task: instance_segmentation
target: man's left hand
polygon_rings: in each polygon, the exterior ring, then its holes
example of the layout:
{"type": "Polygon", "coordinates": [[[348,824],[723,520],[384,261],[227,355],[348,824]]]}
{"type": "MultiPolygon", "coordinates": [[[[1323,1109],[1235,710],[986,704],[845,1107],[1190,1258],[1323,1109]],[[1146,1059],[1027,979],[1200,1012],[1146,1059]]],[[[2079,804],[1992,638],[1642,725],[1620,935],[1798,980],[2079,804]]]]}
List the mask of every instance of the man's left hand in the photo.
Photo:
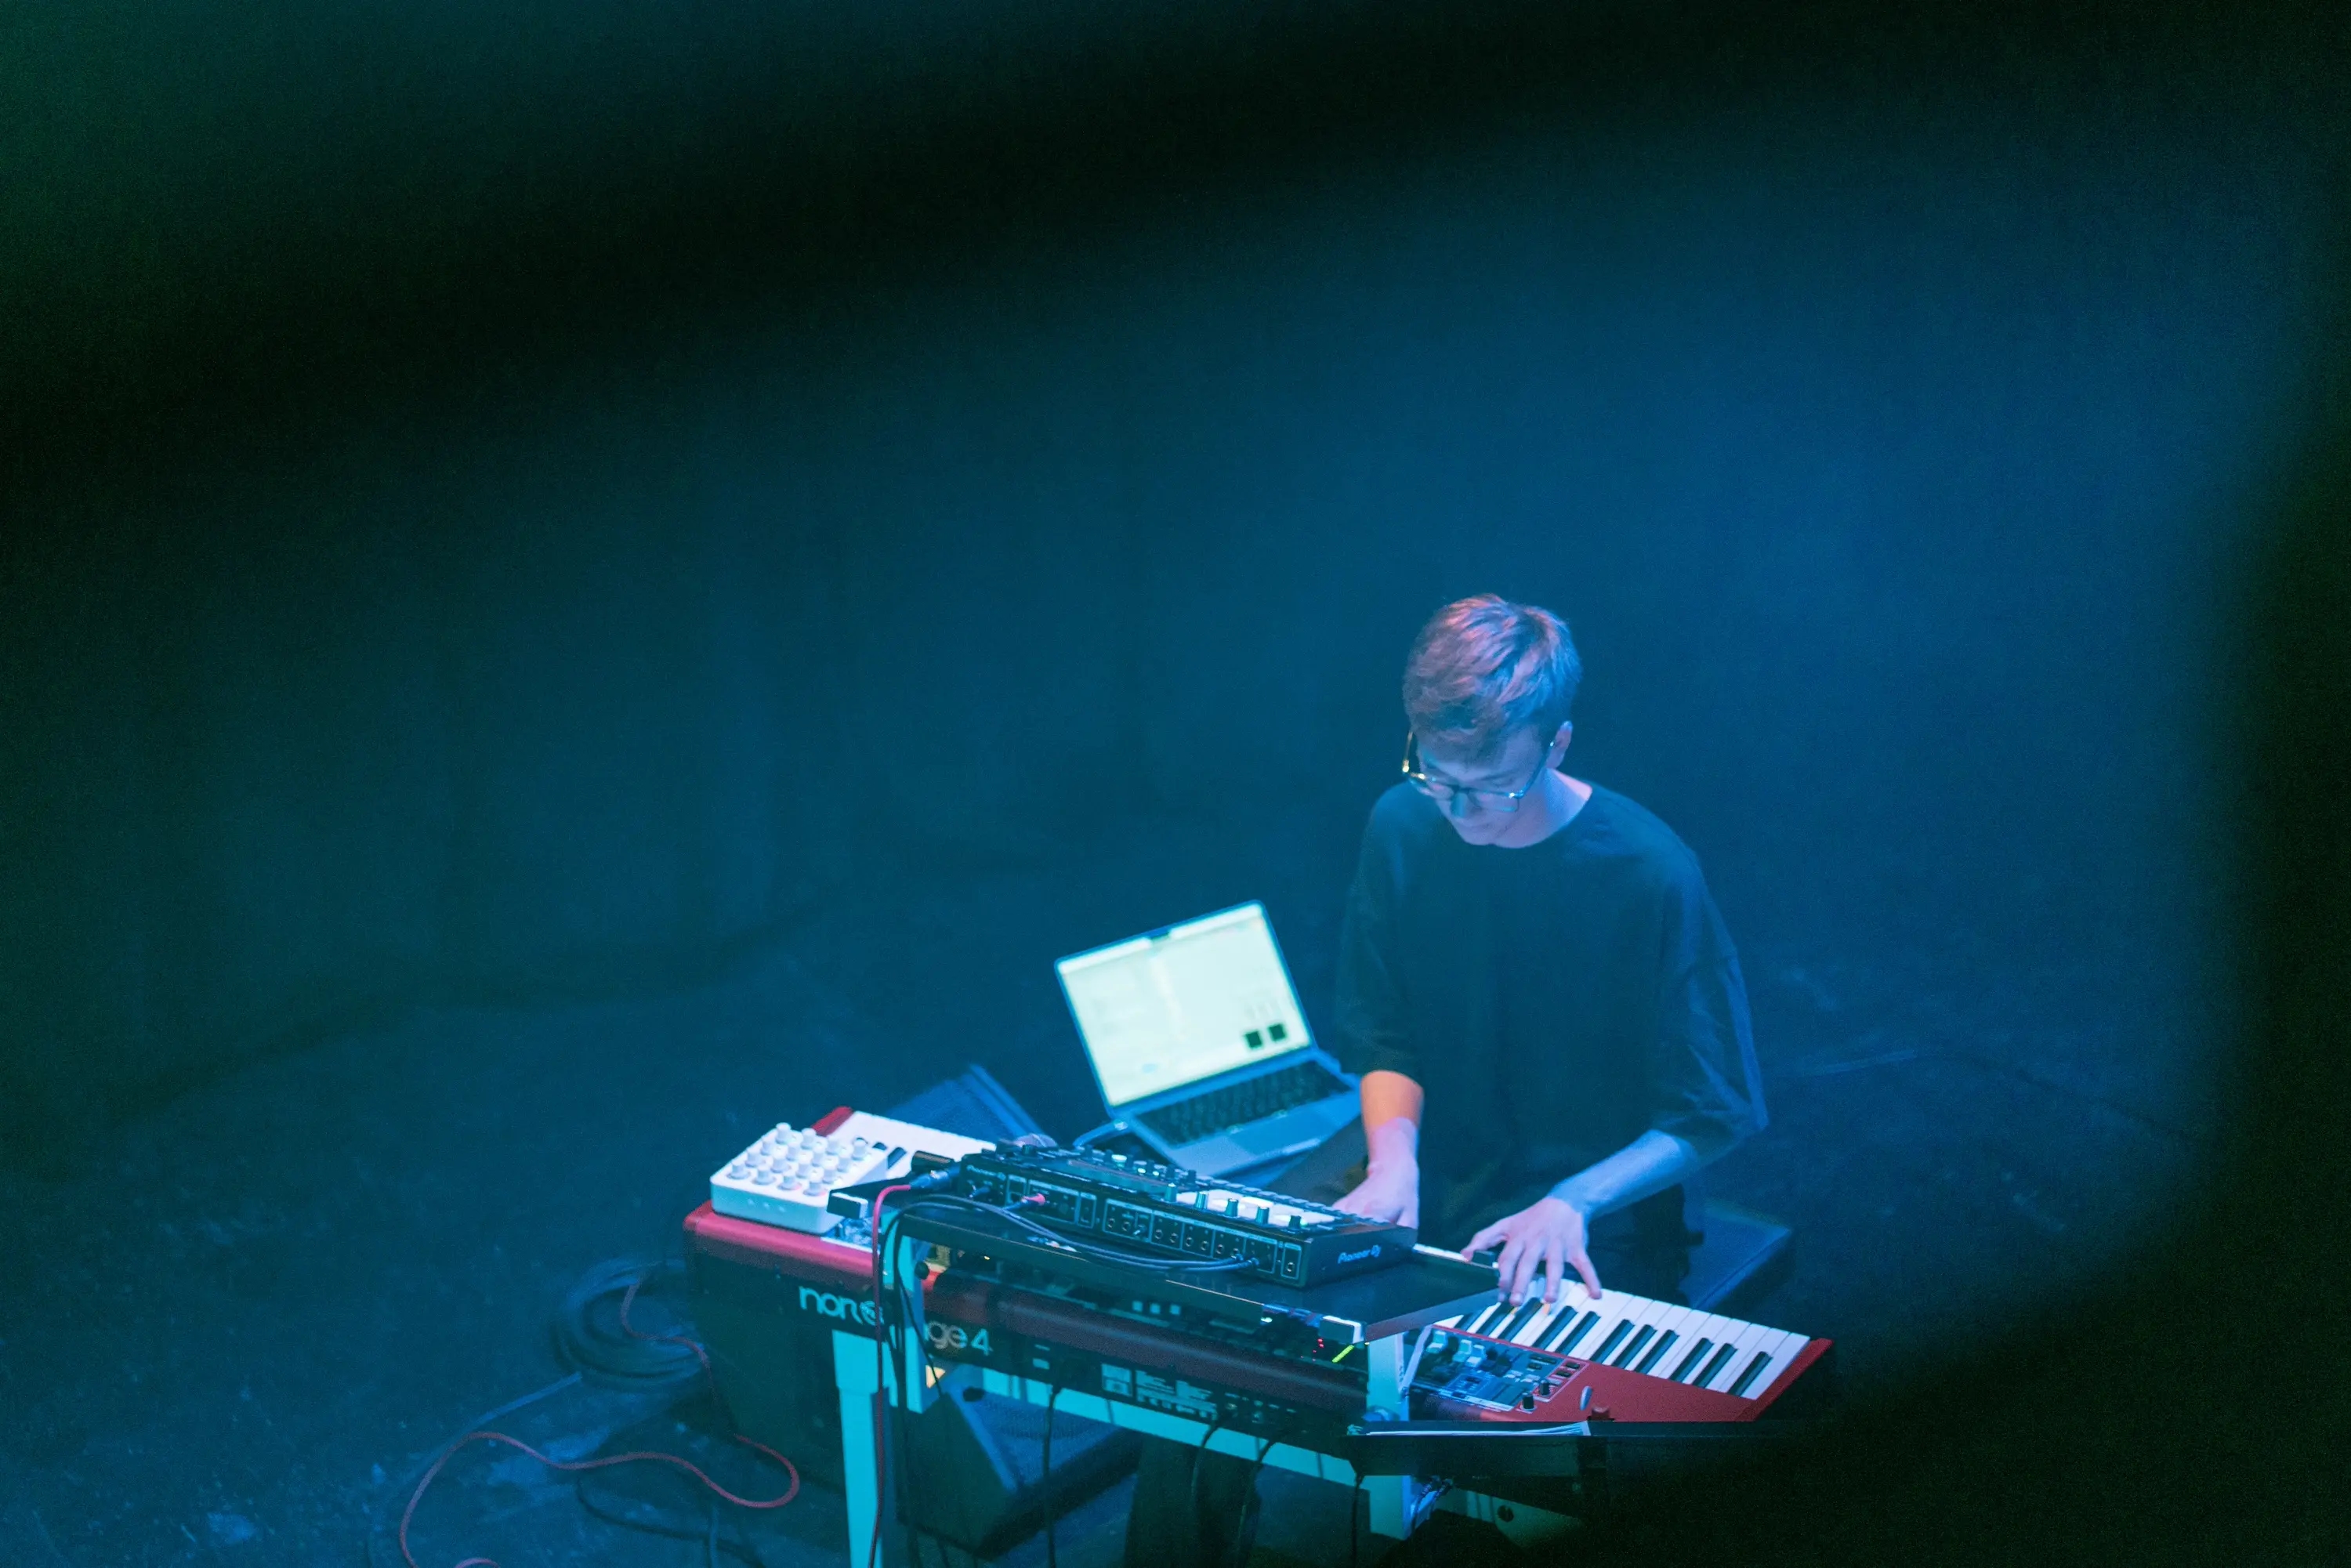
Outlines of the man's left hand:
{"type": "Polygon", "coordinates": [[[1499,1245],[1501,1249],[1497,1261],[1499,1291],[1514,1305],[1522,1303],[1540,1271],[1544,1301],[1556,1304],[1563,1291],[1567,1268],[1573,1268],[1594,1300],[1603,1289],[1586,1250],[1586,1221],[1581,1211],[1562,1199],[1548,1196],[1525,1209],[1501,1218],[1477,1233],[1464,1250],[1465,1258],[1499,1245]]]}

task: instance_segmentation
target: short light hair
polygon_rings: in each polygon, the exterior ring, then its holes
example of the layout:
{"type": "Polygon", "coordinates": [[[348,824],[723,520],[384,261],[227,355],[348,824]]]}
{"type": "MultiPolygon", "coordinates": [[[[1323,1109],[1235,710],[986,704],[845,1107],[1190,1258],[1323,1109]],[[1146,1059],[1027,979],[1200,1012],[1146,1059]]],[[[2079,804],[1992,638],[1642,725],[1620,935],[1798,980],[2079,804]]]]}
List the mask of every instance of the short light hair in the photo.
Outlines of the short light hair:
{"type": "Polygon", "coordinates": [[[1532,727],[1546,737],[1568,719],[1582,676],[1581,663],[1564,620],[1546,610],[1483,593],[1444,606],[1426,623],[1414,641],[1403,675],[1403,701],[1410,723],[1419,740],[1479,760],[1493,755],[1521,727],[1532,727]]]}

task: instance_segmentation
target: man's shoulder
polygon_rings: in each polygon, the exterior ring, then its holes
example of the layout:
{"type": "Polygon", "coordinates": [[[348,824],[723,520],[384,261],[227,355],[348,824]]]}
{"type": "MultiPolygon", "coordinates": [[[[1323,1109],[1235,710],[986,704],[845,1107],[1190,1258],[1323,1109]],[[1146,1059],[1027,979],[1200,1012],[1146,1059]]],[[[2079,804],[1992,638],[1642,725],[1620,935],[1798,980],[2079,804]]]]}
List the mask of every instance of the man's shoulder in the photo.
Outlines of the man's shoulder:
{"type": "Polygon", "coordinates": [[[1372,806],[1367,831],[1373,838],[1403,845],[1426,841],[1433,830],[1445,827],[1441,814],[1431,800],[1408,783],[1400,782],[1385,789],[1372,806]]]}
{"type": "Polygon", "coordinates": [[[1626,796],[1595,784],[1591,797],[1573,825],[1583,831],[1573,836],[1575,849],[1586,854],[1625,862],[1664,884],[1703,879],[1696,855],[1674,830],[1654,812],[1626,796]]]}

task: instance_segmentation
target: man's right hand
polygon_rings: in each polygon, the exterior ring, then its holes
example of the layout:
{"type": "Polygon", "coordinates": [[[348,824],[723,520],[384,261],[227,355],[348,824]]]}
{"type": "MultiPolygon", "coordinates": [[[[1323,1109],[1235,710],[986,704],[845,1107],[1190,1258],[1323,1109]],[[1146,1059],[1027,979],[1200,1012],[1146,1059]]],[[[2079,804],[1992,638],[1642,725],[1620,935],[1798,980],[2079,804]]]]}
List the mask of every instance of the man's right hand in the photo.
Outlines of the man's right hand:
{"type": "Polygon", "coordinates": [[[1417,1229],[1418,1224],[1418,1173],[1416,1162],[1406,1161],[1374,1166],[1362,1183],[1336,1202],[1336,1208],[1369,1218],[1396,1223],[1417,1229]]]}
{"type": "Polygon", "coordinates": [[[1363,1075],[1360,1089],[1367,1159],[1366,1179],[1336,1203],[1338,1208],[1371,1218],[1418,1228],[1419,1192],[1417,1156],[1418,1124],[1425,1098],[1418,1083],[1400,1073],[1376,1069],[1363,1075]]]}

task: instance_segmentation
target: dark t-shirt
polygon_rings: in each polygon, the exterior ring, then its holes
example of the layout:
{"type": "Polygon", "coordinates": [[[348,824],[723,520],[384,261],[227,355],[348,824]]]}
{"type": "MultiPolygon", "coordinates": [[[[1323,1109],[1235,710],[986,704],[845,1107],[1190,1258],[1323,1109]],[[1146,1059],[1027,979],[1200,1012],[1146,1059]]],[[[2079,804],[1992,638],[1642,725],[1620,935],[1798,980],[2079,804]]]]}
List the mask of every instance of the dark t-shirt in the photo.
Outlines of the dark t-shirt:
{"type": "Polygon", "coordinates": [[[1425,1228],[1438,1236],[1505,1195],[1525,1196],[1613,1154],[1652,1128],[1682,1137],[1708,1157],[1765,1125],[1766,1116],[1738,956],[1693,854],[1660,820],[1628,799],[1599,787],[1568,825],[1537,845],[1510,849],[1463,843],[1435,803],[1407,785],[1395,786],[1374,807],[1346,911],[1338,972],[1335,1042],[1350,1071],[1394,1070],[1420,1082],[1426,1094],[1420,1144],[1425,1228]]]}

